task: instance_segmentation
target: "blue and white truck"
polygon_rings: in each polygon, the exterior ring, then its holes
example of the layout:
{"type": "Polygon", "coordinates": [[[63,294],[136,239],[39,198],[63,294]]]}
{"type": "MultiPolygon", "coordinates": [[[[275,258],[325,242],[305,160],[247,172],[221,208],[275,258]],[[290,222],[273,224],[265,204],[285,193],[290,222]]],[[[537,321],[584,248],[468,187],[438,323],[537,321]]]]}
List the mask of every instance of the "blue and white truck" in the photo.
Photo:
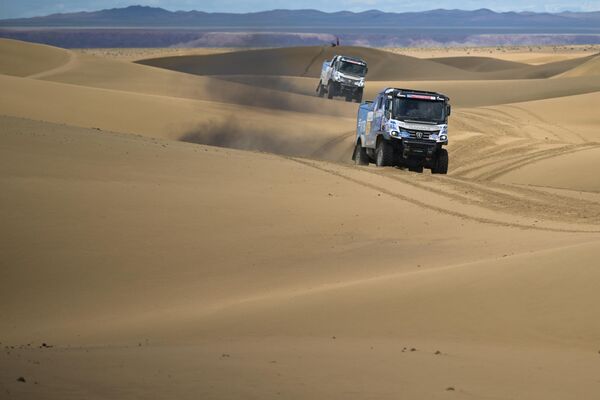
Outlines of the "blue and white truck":
{"type": "Polygon", "coordinates": [[[446,174],[448,170],[448,152],[443,146],[448,145],[448,118],[451,112],[449,97],[440,93],[410,89],[386,88],[376,95],[374,101],[362,103],[359,107],[354,152],[352,158],[357,165],[367,165],[372,161],[378,166],[404,166],[413,171],[422,172],[425,167],[435,174],[446,174]]]}
{"type": "Polygon", "coordinates": [[[362,100],[365,83],[365,77],[368,71],[367,63],[363,59],[339,55],[335,55],[331,61],[327,60],[323,62],[319,83],[316,90],[318,96],[323,97],[327,94],[327,98],[331,99],[335,96],[344,96],[346,101],[350,102],[354,100],[359,104],[362,100]]]}

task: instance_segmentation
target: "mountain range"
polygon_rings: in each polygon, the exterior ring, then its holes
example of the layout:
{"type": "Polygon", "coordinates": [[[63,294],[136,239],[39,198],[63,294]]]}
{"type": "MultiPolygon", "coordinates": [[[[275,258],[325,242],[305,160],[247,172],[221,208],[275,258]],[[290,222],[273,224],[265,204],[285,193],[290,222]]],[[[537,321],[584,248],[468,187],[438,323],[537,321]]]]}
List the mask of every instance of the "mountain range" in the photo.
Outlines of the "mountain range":
{"type": "Polygon", "coordinates": [[[567,12],[557,13],[511,12],[496,12],[486,9],[468,11],[439,9],[430,11],[397,13],[372,10],[361,12],[344,11],[329,13],[316,10],[275,10],[241,14],[233,13],[210,13],[199,11],[171,11],[156,7],[142,6],[131,6],[123,8],[116,8],[97,11],[56,14],[38,17],[0,20],[0,27],[146,27],[167,27],[213,29],[269,28],[276,29],[299,28],[331,28],[335,27],[362,28],[374,27],[386,29],[408,27],[463,28],[486,28],[511,27],[515,28],[563,30],[567,31],[594,28],[600,31],[600,12],[567,12]]]}

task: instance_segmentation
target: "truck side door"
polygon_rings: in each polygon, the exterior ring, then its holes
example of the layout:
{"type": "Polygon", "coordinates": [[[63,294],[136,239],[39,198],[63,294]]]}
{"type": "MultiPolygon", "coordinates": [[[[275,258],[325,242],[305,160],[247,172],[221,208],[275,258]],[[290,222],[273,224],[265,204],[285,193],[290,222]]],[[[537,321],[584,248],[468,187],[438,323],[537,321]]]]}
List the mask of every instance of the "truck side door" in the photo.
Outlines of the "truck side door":
{"type": "Polygon", "coordinates": [[[373,121],[372,126],[372,130],[375,134],[381,131],[381,127],[383,122],[384,113],[385,95],[379,95],[375,104],[374,111],[373,121]]]}
{"type": "Polygon", "coordinates": [[[378,95],[374,100],[372,111],[369,112],[367,116],[366,133],[366,147],[374,148],[376,144],[377,135],[380,129],[381,119],[377,117],[381,107],[382,96],[378,95]]]}
{"type": "Polygon", "coordinates": [[[337,66],[337,64],[338,56],[334,56],[331,61],[330,64],[329,68],[327,72],[327,77],[326,81],[329,81],[331,78],[332,80],[333,73],[335,70],[337,66]]]}

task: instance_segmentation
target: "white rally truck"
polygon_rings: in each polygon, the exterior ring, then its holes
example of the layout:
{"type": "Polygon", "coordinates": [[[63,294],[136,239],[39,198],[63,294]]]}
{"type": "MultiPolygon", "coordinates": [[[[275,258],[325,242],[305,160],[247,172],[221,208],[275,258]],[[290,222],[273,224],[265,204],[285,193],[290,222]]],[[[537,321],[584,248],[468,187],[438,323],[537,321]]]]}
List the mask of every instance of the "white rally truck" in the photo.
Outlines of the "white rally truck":
{"type": "Polygon", "coordinates": [[[367,64],[364,60],[352,57],[336,55],[331,60],[327,60],[323,62],[319,83],[316,90],[319,97],[327,96],[330,100],[335,96],[341,96],[350,102],[354,100],[358,103],[362,102],[363,91],[365,83],[365,79],[368,69],[367,64]]]}
{"type": "Polygon", "coordinates": [[[440,93],[408,89],[386,88],[377,95],[373,102],[362,103],[359,107],[357,119],[357,127],[354,152],[352,158],[357,165],[367,165],[372,161],[378,166],[407,166],[411,171],[422,172],[425,167],[437,174],[446,174],[448,170],[448,151],[442,147],[448,144],[448,117],[452,111],[448,97],[440,93]]]}

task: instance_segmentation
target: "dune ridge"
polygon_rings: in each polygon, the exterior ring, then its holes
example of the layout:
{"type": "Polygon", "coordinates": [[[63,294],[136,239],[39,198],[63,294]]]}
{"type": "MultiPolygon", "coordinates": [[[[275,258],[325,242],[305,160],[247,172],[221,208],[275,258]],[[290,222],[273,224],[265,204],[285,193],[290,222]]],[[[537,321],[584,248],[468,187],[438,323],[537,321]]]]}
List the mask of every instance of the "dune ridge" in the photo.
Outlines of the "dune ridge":
{"type": "Polygon", "coordinates": [[[596,56],[588,60],[584,63],[577,66],[557,76],[562,78],[567,77],[596,76],[600,75],[600,55],[596,55],[596,56]]]}
{"type": "Polygon", "coordinates": [[[68,62],[72,53],[66,50],[50,46],[35,44],[8,39],[0,38],[0,45],[3,57],[0,60],[0,74],[25,77],[30,76],[49,71],[62,66],[68,62]]]}
{"type": "Polygon", "coordinates": [[[487,67],[481,67],[484,60],[480,57],[465,62],[460,59],[448,59],[444,62],[392,53],[381,50],[348,46],[338,47],[301,47],[273,49],[249,50],[217,54],[163,57],[135,61],[139,63],[199,75],[285,75],[318,78],[320,73],[323,60],[330,59],[336,54],[346,54],[364,59],[369,64],[369,79],[378,81],[393,80],[466,80],[523,79],[542,79],[563,73],[594,57],[593,55],[579,58],[556,61],[540,65],[530,65],[499,60],[487,61],[487,67]]]}

